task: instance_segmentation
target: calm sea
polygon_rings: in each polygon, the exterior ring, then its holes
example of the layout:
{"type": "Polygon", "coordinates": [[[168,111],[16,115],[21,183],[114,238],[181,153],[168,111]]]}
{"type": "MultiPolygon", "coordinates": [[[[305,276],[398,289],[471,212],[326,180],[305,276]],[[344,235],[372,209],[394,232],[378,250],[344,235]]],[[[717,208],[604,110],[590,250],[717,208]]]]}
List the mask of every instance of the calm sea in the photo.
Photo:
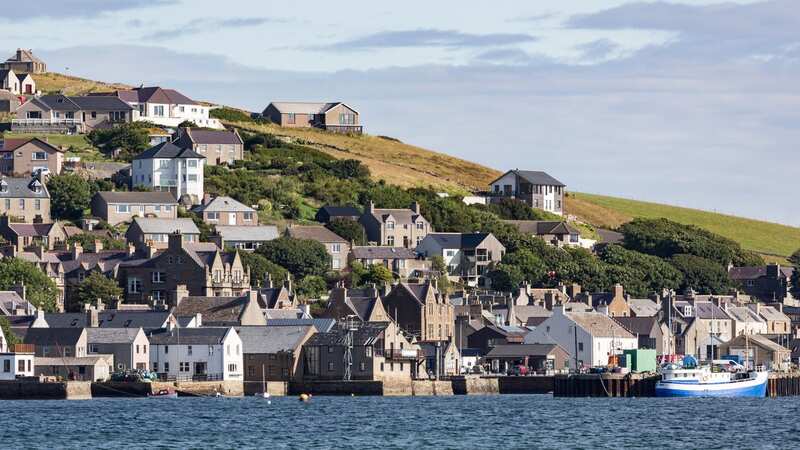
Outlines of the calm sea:
{"type": "Polygon", "coordinates": [[[766,399],[555,399],[548,395],[509,396],[397,397],[315,397],[310,403],[302,403],[293,398],[273,398],[270,403],[258,398],[102,399],[83,401],[0,401],[0,448],[83,448],[129,449],[134,448],[326,448],[434,449],[627,448],[712,448],[800,448],[800,400],[796,398],[766,399]]]}

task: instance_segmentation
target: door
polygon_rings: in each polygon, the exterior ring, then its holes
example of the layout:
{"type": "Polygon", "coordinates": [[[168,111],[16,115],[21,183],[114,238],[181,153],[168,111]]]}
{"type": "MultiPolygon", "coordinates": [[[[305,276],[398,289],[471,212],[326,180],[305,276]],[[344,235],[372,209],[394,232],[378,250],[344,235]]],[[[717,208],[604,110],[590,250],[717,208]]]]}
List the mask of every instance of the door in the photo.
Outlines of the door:
{"type": "Polygon", "coordinates": [[[195,376],[205,376],[207,368],[206,367],[206,362],[195,362],[194,365],[194,372],[195,376]]]}
{"type": "Polygon", "coordinates": [[[236,225],[237,220],[236,219],[236,214],[235,212],[231,212],[230,214],[229,212],[229,225],[236,225]]]}

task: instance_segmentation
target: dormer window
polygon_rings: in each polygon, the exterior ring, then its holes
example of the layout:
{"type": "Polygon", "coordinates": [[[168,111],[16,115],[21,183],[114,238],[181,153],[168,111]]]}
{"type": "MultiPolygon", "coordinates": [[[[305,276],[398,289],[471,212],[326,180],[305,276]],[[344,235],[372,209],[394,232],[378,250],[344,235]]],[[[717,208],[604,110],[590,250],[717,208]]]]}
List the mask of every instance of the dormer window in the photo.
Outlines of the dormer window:
{"type": "Polygon", "coordinates": [[[684,306],[684,316],[692,316],[692,307],[690,306],[684,306]]]}
{"type": "Polygon", "coordinates": [[[386,224],[386,228],[392,230],[395,228],[395,222],[393,221],[387,221],[386,224]]]}

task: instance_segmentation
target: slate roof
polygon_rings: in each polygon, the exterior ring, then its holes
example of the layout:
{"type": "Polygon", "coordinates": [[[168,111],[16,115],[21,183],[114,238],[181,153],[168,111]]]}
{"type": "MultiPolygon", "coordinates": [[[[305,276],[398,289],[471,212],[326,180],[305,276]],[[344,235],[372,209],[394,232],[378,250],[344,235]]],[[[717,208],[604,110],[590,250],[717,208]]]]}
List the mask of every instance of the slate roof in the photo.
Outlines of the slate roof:
{"type": "Polygon", "coordinates": [[[222,130],[210,130],[198,128],[185,128],[177,140],[180,141],[185,141],[196,144],[207,145],[242,145],[243,142],[240,136],[236,133],[232,131],[222,130]]]}
{"type": "Polygon", "coordinates": [[[256,210],[228,196],[217,196],[209,201],[208,203],[198,206],[197,210],[201,212],[254,212],[256,210]]]}
{"type": "Polygon", "coordinates": [[[411,249],[400,247],[376,246],[356,246],[351,249],[352,256],[357,259],[378,259],[382,260],[401,259],[417,259],[417,252],[411,249]]]}
{"type": "Polygon", "coordinates": [[[594,312],[564,312],[566,316],[595,337],[606,337],[629,338],[635,337],[610,317],[600,313],[594,312]]]}
{"type": "MultiPolygon", "coordinates": [[[[389,325],[385,322],[367,322],[360,324],[357,330],[353,332],[353,337],[352,342],[353,346],[370,346],[375,344],[389,325]]],[[[318,333],[311,337],[305,344],[309,346],[340,346],[344,344],[346,332],[337,324],[328,332],[318,333]]]]}
{"type": "Polygon", "coordinates": [[[178,203],[170,192],[161,191],[147,192],[142,192],[132,191],[128,192],[120,191],[102,191],[94,194],[99,198],[109,204],[120,203],[134,203],[157,204],[171,204],[175,205],[178,203]]]}
{"type": "Polygon", "coordinates": [[[560,347],[556,344],[502,344],[492,347],[491,349],[485,356],[488,358],[499,358],[503,357],[510,358],[519,358],[529,356],[544,356],[552,353],[560,347]]]}
{"type": "Polygon", "coordinates": [[[300,114],[324,114],[325,112],[341,103],[339,102],[271,102],[270,104],[276,108],[281,113],[285,114],[289,113],[300,114]]]}
{"type": "Polygon", "coordinates": [[[190,296],[182,299],[178,304],[174,311],[175,316],[194,316],[198,313],[202,315],[202,323],[215,326],[228,326],[239,325],[241,315],[247,306],[249,301],[248,296],[236,297],[220,297],[190,296]]]}
{"type": "Polygon", "coordinates": [[[639,317],[648,317],[658,315],[660,308],[656,302],[650,299],[645,299],[631,298],[626,301],[632,313],[639,317]]]}
{"type": "Polygon", "coordinates": [[[18,236],[25,236],[36,237],[47,236],[52,228],[52,227],[57,225],[53,223],[38,223],[34,224],[16,223],[9,223],[8,228],[14,232],[18,236]]]}
{"type": "Polygon", "coordinates": [[[319,209],[326,212],[332,219],[336,217],[357,217],[361,215],[361,213],[359,209],[353,206],[343,206],[325,205],[319,209]]]}
{"type": "Polygon", "coordinates": [[[564,221],[544,221],[522,220],[503,220],[503,222],[511,225],[517,228],[520,232],[535,235],[561,235],[580,234],[579,231],[564,221]]]}
{"type": "Polygon", "coordinates": [[[730,342],[722,344],[729,348],[732,346],[743,346],[747,344],[751,345],[757,345],[773,352],[791,352],[791,350],[775,342],[764,336],[757,334],[751,334],[746,337],[743,335],[735,337],[730,342]],[[749,342],[745,342],[746,338],[749,342]]]}
{"type": "Polygon", "coordinates": [[[298,239],[312,240],[323,243],[347,243],[346,240],[323,226],[313,225],[302,226],[294,225],[287,228],[288,235],[293,238],[298,239]]]}
{"type": "Polygon", "coordinates": [[[268,241],[279,238],[279,234],[276,226],[272,225],[246,226],[216,225],[215,230],[222,237],[224,241],[268,241]]]}
{"type": "Polygon", "coordinates": [[[22,177],[21,178],[1,176],[0,179],[0,186],[5,187],[0,189],[0,198],[50,198],[49,194],[44,184],[35,179],[22,177]],[[34,184],[37,184],[42,188],[37,192],[33,190],[34,184]]]}
{"type": "Polygon", "coordinates": [[[405,208],[403,209],[396,209],[374,208],[371,214],[367,211],[365,214],[370,214],[380,223],[384,223],[391,215],[399,224],[408,223],[416,223],[418,218],[424,217],[413,210],[405,208]]]}
{"type": "Polygon", "coordinates": [[[310,325],[315,327],[318,332],[329,332],[336,324],[336,319],[320,318],[315,318],[313,319],[267,319],[267,327],[288,327],[305,326],[310,325]]]}
{"type": "Polygon", "coordinates": [[[733,319],[737,321],[744,322],[752,322],[763,323],[766,321],[758,315],[748,307],[729,306],[726,311],[729,316],[733,319]]]}
{"type": "Polygon", "coordinates": [[[304,326],[293,326],[271,327],[247,326],[235,327],[243,343],[243,353],[248,354],[269,354],[281,352],[285,352],[298,351],[303,340],[310,330],[316,330],[311,324],[304,326]]]}
{"type": "Polygon", "coordinates": [[[652,317],[614,317],[612,319],[634,335],[645,335],[649,336],[654,324],[657,320],[656,318],[651,316],[652,317]]]}
{"type": "Polygon", "coordinates": [[[175,158],[186,158],[205,159],[205,156],[201,155],[190,148],[182,148],[169,142],[162,142],[146,150],[135,157],[134,160],[158,158],[174,159],[175,158]]]}
{"type": "Polygon", "coordinates": [[[412,295],[414,299],[418,301],[420,304],[424,304],[427,300],[428,290],[434,289],[436,296],[441,294],[431,284],[427,282],[423,283],[413,283],[401,282],[392,289],[396,289],[403,288],[412,295]]]}
{"type": "Polygon", "coordinates": [[[90,344],[130,344],[134,342],[141,329],[142,328],[93,328],[86,328],[87,336],[87,342],[90,344]]]}
{"type": "Polygon", "coordinates": [[[200,234],[199,230],[191,218],[179,218],[175,219],[155,218],[149,218],[135,217],[132,222],[137,224],[144,234],[167,234],[174,233],[177,229],[183,234],[200,234]]]}
{"type": "Polygon", "coordinates": [[[33,344],[39,346],[66,346],[75,345],[79,340],[84,332],[84,328],[62,328],[50,327],[48,328],[30,328],[24,336],[24,343],[29,344],[33,344]]]}
{"type": "Polygon", "coordinates": [[[711,302],[694,302],[694,316],[698,318],[707,320],[714,319],[729,319],[729,316],[720,308],[715,304],[711,302]]]}
{"type": "Polygon", "coordinates": [[[75,112],[80,111],[81,108],[78,104],[71,100],[71,98],[61,94],[53,94],[51,95],[46,95],[35,98],[31,100],[40,104],[49,109],[59,111],[70,111],[75,112]]]}
{"type": "Polygon", "coordinates": [[[77,105],[81,110],[94,111],[130,111],[134,109],[127,103],[116,97],[110,96],[78,96],[76,97],[69,97],[70,100],[77,105]]]}
{"type": "Polygon", "coordinates": [[[226,335],[231,327],[204,327],[198,328],[185,328],[169,330],[160,330],[149,335],[149,340],[151,345],[217,345],[222,343],[226,335]]]}
{"type": "Polygon", "coordinates": [[[492,233],[429,233],[425,239],[429,238],[435,240],[442,248],[449,249],[458,249],[473,248],[478,246],[492,233]]]}
{"type": "Polygon", "coordinates": [[[122,90],[117,92],[117,96],[124,101],[130,103],[146,103],[169,104],[192,105],[197,105],[198,103],[190,99],[176,90],[170,89],[166,89],[159,87],[143,87],[130,90],[122,90]]]}
{"type": "MultiPolygon", "coordinates": [[[[38,138],[0,138],[0,143],[2,143],[2,146],[0,146],[0,151],[10,151],[15,149],[32,140],[38,138]]],[[[0,93],[4,93],[1,90],[0,93]]]]}
{"type": "Polygon", "coordinates": [[[35,313],[35,308],[27,301],[22,299],[16,291],[0,291],[0,315],[9,316],[13,315],[17,309],[24,309],[28,313],[35,313]]]}
{"type": "MultiPolygon", "coordinates": [[[[763,304],[760,308],[760,313],[763,318],[769,321],[788,321],[791,319],[778,309],[774,307],[770,306],[763,306],[763,304]]],[[[750,305],[751,310],[755,309],[755,305],[750,305]]]]}
{"type": "MultiPolygon", "coordinates": [[[[745,266],[743,267],[733,267],[728,271],[729,277],[733,280],[745,280],[756,279],[767,275],[767,266],[745,266]]],[[[780,274],[781,274],[788,279],[791,279],[794,269],[791,267],[786,267],[780,266],[780,274]]]]}
{"type": "MultiPolygon", "coordinates": [[[[151,330],[161,328],[167,321],[171,313],[168,311],[135,311],[113,310],[105,310],[98,312],[98,324],[99,328],[127,328],[151,330]]],[[[51,328],[82,328],[87,326],[87,313],[45,313],[44,319],[51,328]]]]}
{"type": "Polygon", "coordinates": [[[532,184],[537,185],[559,186],[563,187],[567,186],[545,172],[541,171],[534,171],[513,169],[507,172],[490,183],[491,185],[509,173],[514,173],[532,184]]]}
{"type": "Polygon", "coordinates": [[[18,53],[14,54],[5,61],[8,62],[33,62],[44,63],[41,59],[35,56],[31,50],[27,49],[18,49],[18,53]]]}

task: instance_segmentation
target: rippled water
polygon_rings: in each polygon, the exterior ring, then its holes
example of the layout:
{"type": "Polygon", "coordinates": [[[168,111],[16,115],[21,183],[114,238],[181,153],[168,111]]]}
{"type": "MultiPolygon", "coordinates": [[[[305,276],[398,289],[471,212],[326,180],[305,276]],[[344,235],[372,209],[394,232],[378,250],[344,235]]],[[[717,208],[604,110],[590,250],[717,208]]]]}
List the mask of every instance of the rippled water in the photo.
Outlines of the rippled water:
{"type": "Polygon", "coordinates": [[[0,447],[5,448],[339,448],[498,448],[648,448],[798,448],[800,444],[800,399],[562,399],[544,395],[501,396],[405,397],[316,397],[309,403],[302,403],[293,398],[273,398],[271,405],[258,398],[98,399],[84,401],[0,401],[0,447]]]}

